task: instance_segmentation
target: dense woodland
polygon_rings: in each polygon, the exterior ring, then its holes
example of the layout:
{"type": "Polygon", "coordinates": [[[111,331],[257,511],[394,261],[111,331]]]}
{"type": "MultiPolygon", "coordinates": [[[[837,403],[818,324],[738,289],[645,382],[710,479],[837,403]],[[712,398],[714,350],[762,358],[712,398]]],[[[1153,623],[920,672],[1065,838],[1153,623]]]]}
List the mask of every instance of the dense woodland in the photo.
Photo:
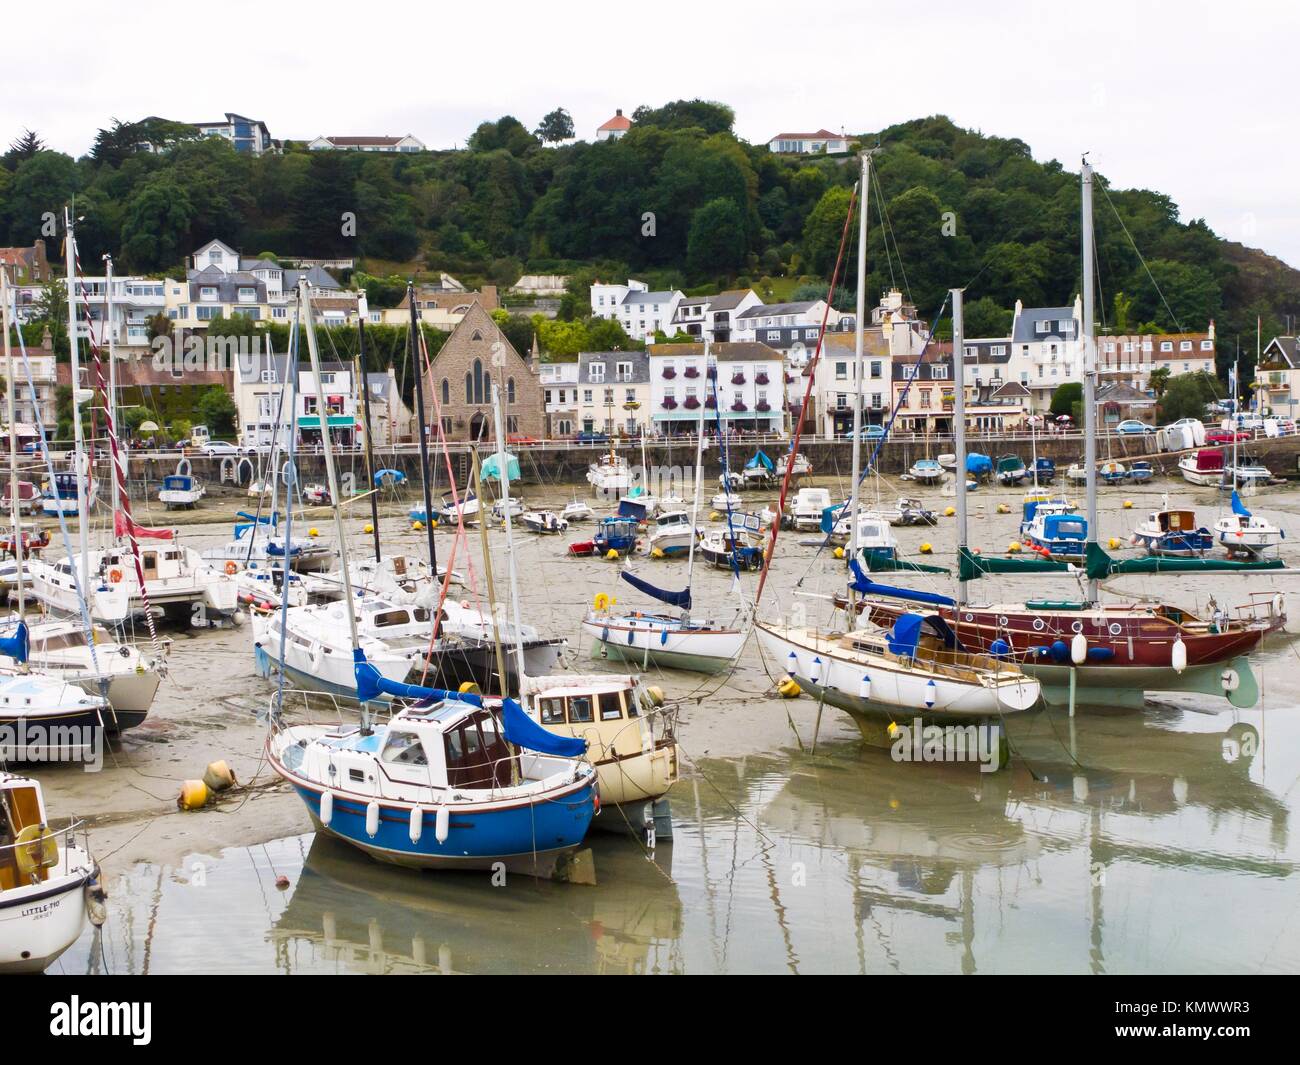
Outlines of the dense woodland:
{"type": "MultiPolygon", "coordinates": [[[[216,236],[252,255],[355,257],[373,299],[385,304],[399,298],[406,273],[446,271],[468,283],[511,284],[522,273],[571,273],[571,293],[541,338],[549,353],[561,357],[589,343],[609,345],[619,336],[590,336],[585,286],[592,278],[637,278],[694,293],[748,283],[770,298],[825,292],[857,167],[852,156],[784,157],[735,137],[731,108],[698,100],[636,110],[631,131],[617,142],[556,141],[573,131],[563,111],[552,112],[534,132],[510,116],[478,126],[463,150],[394,155],[310,151],[289,142],[282,154],[251,158],[180,124],[154,119],[105,127],[82,159],[43,149],[39,132],[19,135],[0,165],[0,244],[23,245],[42,235],[42,221],[75,196],[83,264],[112,251],[122,272],[177,274],[187,253],[216,236]]],[[[1067,305],[1079,289],[1079,175],[1055,161],[1037,162],[1021,140],[988,137],[935,115],[859,136],[860,144],[878,147],[870,207],[868,295],[897,284],[931,318],[951,285],[967,285],[967,335],[998,335],[1008,328],[1012,303],[1067,305]]],[[[1218,321],[1220,367],[1231,360],[1238,333],[1253,353],[1256,315],[1263,315],[1266,337],[1300,312],[1300,275],[1279,261],[1221,240],[1200,220],[1182,221],[1177,206],[1158,191],[1110,189],[1101,175],[1096,207],[1101,326],[1109,331],[1204,329],[1210,317],[1218,321]]],[[[512,322],[518,344],[533,326],[512,322]]],[[[836,302],[852,303],[848,286],[836,302]]]]}

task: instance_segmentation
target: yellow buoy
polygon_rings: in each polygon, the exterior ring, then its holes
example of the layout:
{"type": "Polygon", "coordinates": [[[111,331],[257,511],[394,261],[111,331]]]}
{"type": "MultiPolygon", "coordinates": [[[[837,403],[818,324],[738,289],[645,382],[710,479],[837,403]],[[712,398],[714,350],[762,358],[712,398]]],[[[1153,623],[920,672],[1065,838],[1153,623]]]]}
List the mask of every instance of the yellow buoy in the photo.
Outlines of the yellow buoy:
{"type": "Polygon", "coordinates": [[[721,514],[717,511],[711,511],[709,518],[710,521],[717,521],[721,520],[721,514]]]}
{"type": "Polygon", "coordinates": [[[664,694],[662,688],[658,686],[649,686],[645,689],[647,695],[654,706],[662,706],[664,703],[664,694]]]}
{"type": "Polygon", "coordinates": [[[203,778],[203,783],[211,792],[218,792],[226,790],[237,782],[234,772],[224,760],[219,760],[207,765],[203,778]]]}
{"type": "Polygon", "coordinates": [[[997,507],[997,513],[1002,514],[1010,513],[1010,508],[1007,504],[1003,503],[999,503],[997,507]]]}
{"type": "Polygon", "coordinates": [[[418,520],[412,522],[412,531],[420,531],[424,529],[424,523],[418,520]]]}
{"type": "Polygon", "coordinates": [[[608,560],[618,560],[619,554],[617,550],[611,548],[606,554],[605,558],[608,560]]]}
{"type": "Polygon", "coordinates": [[[1132,509],[1133,504],[1131,500],[1123,500],[1123,509],[1132,509]]]}
{"type": "Polygon", "coordinates": [[[833,556],[838,559],[843,559],[845,555],[843,547],[836,546],[833,551],[833,556]]]}
{"type": "Polygon", "coordinates": [[[593,604],[595,610],[600,611],[604,611],[609,609],[611,601],[608,593],[600,592],[594,597],[593,604]]]}
{"type": "Polygon", "coordinates": [[[308,536],[314,538],[319,536],[319,530],[315,527],[311,527],[308,531],[308,536]]]}
{"type": "Polygon", "coordinates": [[[371,534],[374,532],[374,528],[372,524],[368,523],[363,527],[363,532],[366,534],[371,534]]]}
{"type": "Polygon", "coordinates": [[[658,547],[654,547],[651,551],[651,558],[661,559],[665,557],[665,555],[662,549],[658,547]]]}
{"type": "Polygon", "coordinates": [[[944,516],[951,517],[955,515],[955,508],[951,506],[945,508],[944,512],[944,516]]]}
{"type": "Polygon", "coordinates": [[[897,724],[891,720],[887,728],[887,732],[890,737],[894,737],[899,731],[897,724]]]}
{"type": "Polygon", "coordinates": [[[929,542],[925,542],[920,545],[919,550],[921,554],[931,554],[933,550],[932,546],[929,542]]]}
{"type": "Polygon", "coordinates": [[[1116,537],[1111,537],[1108,541],[1108,547],[1112,550],[1118,549],[1120,546],[1120,541],[1116,537]]]}
{"type": "Polygon", "coordinates": [[[186,780],[182,784],[176,805],[182,810],[196,810],[205,806],[209,798],[209,792],[205,783],[201,780],[186,780]]]}
{"type": "Polygon", "coordinates": [[[778,683],[778,693],[784,698],[795,698],[802,694],[802,690],[796,681],[791,677],[788,676],[778,683]]]}
{"type": "Polygon", "coordinates": [[[1008,545],[1007,552],[1011,554],[1019,553],[1022,547],[1021,543],[1017,541],[1011,541],[1008,545]]]}

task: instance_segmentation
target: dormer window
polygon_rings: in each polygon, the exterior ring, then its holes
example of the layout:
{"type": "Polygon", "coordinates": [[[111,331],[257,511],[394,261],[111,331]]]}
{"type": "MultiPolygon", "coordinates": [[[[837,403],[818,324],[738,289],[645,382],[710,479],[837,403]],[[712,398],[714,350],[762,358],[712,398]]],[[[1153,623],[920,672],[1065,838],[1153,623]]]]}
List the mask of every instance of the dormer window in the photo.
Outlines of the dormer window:
{"type": "Polygon", "coordinates": [[[220,250],[216,248],[212,248],[209,253],[209,264],[220,264],[222,261],[222,254],[220,250]]]}
{"type": "Polygon", "coordinates": [[[216,301],[218,298],[218,289],[214,286],[202,286],[200,290],[200,299],[204,301],[216,301]]]}

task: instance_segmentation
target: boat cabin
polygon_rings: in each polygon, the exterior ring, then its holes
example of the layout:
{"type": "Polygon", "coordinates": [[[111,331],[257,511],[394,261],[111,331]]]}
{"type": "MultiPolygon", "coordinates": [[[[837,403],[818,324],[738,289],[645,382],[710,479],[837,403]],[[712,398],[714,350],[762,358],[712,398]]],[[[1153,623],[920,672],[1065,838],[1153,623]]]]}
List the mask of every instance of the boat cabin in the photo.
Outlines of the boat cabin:
{"type": "MultiPolygon", "coordinates": [[[[0,892],[27,885],[31,880],[23,876],[15,843],[37,835],[46,824],[46,812],[39,784],[35,779],[0,772],[0,892]]],[[[37,853],[36,867],[31,875],[42,881],[48,879],[50,868],[58,862],[57,851],[52,839],[40,847],[37,853]]]]}
{"type": "Polygon", "coordinates": [[[589,742],[589,756],[596,762],[638,755],[643,751],[643,734],[651,734],[651,728],[642,711],[650,697],[634,678],[593,675],[557,678],[528,678],[527,693],[536,718],[544,728],[557,734],[585,739],[589,742]]]}

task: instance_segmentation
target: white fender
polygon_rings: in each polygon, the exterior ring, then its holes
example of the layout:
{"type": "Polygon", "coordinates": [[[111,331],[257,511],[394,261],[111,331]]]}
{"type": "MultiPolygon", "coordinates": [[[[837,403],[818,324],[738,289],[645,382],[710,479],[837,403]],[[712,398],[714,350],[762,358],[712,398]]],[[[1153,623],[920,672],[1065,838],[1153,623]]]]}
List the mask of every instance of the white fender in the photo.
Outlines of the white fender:
{"type": "Polygon", "coordinates": [[[414,844],[418,843],[422,835],[423,817],[423,810],[417,805],[412,808],[410,812],[409,827],[409,835],[410,841],[414,844]]]}
{"type": "Polygon", "coordinates": [[[1075,665],[1081,665],[1086,661],[1088,648],[1086,638],[1081,632],[1075,634],[1071,642],[1071,659],[1075,665]]]}
{"type": "Polygon", "coordinates": [[[367,805],[366,812],[365,829],[368,836],[372,838],[376,836],[379,828],[379,819],[380,809],[377,801],[373,800],[367,805]]]}
{"type": "Polygon", "coordinates": [[[435,824],[435,837],[438,842],[443,843],[447,840],[449,833],[450,812],[448,806],[444,805],[440,805],[437,809],[435,824]]]}
{"type": "Polygon", "coordinates": [[[333,793],[327,790],[322,793],[320,804],[320,812],[319,817],[323,826],[327,826],[332,822],[333,804],[333,793]]]}
{"type": "Polygon", "coordinates": [[[1180,635],[1174,642],[1171,652],[1171,664],[1176,673],[1180,674],[1186,669],[1187,663],[1187,651],[1186,646],[1180,635]]]}
{"type": "Polygon", "coordinates": [[[813,660],[810,672],[810,679],[814,684],[818,683],[821,677],[822,667],[822,661],[818,655],[813,660]]]}
{"type": "Polygon", "coordinates": [[[937,691],[937,686],[934,680],[932,679],[927,682],[925,693],[925,703],[927,708],[933,707],[936,701],[937,691]]]}
{"type": "Polygon", "coordinates": [[[860,698],[866,700],[870,698],[871,692],[871,681],[869,675],[864,674],[860,682],[859,694],[860,698]]]}

